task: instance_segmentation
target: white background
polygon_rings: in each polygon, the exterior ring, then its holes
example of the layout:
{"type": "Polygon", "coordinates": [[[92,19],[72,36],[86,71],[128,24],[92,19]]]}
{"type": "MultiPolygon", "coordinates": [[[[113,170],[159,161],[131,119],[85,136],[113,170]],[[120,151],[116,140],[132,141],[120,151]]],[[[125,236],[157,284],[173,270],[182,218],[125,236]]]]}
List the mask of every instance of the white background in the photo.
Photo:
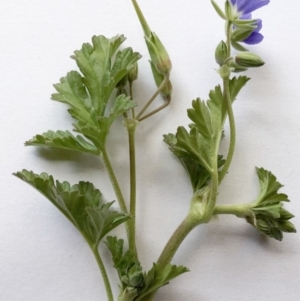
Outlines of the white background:
{"type": "MultiPolygon", "coordinates": [[[[55,0],[49,1],[27,0],[2,0],[0,7],[0,71],[1,110],[0,125],[1,157],[0,180],[0,300],[11,301],[88,301],[106,300],[102,280],[92,254],[84,241],[73,227],[45,198],[29,186],[12,176],[12,172],[26,168],[38,173],[45,171],[59,179],[76,183],[80,180],[91,181],[102,191],[108,201],[115,198],[101,161],[89,155],[24,147],[22,143],[36,134],[49,130],[70,130],[72,121],[64,105],[50,100],[50,96],[54,91],[52,85],[69,71],[77,68],[69,56],[85,42],[89,42],[93,34],[111,36],[122,33],[127,36],[126,45],[141,53],[139,80],[134,87],[136,100],[142,105],[155,90],[148,64],[148,57],[142,32],[130,0],[55,0]]],[[[140,5],[151,27],[166,45],[173,62],[172,81],[174,88],[172,103],[166,110],[140,124],[137,133],[137,153],[138,173],[137,244],[143,266],[148,270],[157,258],[168,238],[187,213],[192,192],[184,170],[162,141],[163,134],[175,131],[178,125],[187,125],[186,109],[190,106],[191,100],[199,96],[207,99],[208,91],[221,81],[215,70],[214,49],[224,35],[224,24],[212,8],[209,0],[139,0],[140,5]]],[[[246,72],[252,79],[243,90],[235,104],[237,131],[237,147],[230,173],[220,187],[219,203],[251,202],[259,191],[254,166],[270,169],[285,186],[282,191],[288,194],[292,202],[285,206],[297,216],[292,221],[300,230],[300,94],[299,90],[300,40],[299,0],[272,0],[270,5],[257,11],[253,16],[263,18],[264,42],[250,49],[266,61],[265,67],[246,72]]],[[[199,227],[190,234],[174,258],[174,263],[186,265],[192,270],[159,291],[157,300],[188,301],[241,301],[298,301],[300,293],[299,234],[286,234],[282,242],[263,237],[242,220],[228,216],[221,216],[218,221],[199,227]]],[[[126,197],[128,199],[127,140],[120,119],[114,127],[108,142],[114,165],[126,197]]],[[[222,150],[226,153],[229,138],[227,125],[222,150]]],[[[102,244],[101,251],[106,262],[111,262],[108,252],[102,244]]],[[[115,272],[109,268],[109,274],[114,284],[117,280],[115,272]]],[[[124,237],[124,233],[119,229],[119,235],[124,237]]],[[[161,99],[156,100],[157,105],[162,103],[161,99]]]]}

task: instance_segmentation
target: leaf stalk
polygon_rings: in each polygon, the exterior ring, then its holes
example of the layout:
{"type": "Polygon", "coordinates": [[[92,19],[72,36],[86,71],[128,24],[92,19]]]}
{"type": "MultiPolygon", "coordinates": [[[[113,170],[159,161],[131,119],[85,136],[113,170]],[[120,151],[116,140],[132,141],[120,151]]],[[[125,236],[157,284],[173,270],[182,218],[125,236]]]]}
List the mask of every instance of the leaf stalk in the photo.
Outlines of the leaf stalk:
{"type": "Polygon", "coordinates": [[[133,217],[129,221],[129,248],[135,255],[137,260],[136,239],[136,183],[136,165],[135,142],[135,138],[136,128],[138,124],[138,121],[134,119],[126,119],[125,122],[128,133],[129,145],[129,150],[130,172],[130,215],[133,217]]]}
{"type": "Polygon", "coordinates": [[[108,301],[114,301],[114,299],[110,283],[106,270],[104,264],[100,255],[97,247],[92,247],[92,250],[96,260],[101,273],[106,291],[108,301]]]}

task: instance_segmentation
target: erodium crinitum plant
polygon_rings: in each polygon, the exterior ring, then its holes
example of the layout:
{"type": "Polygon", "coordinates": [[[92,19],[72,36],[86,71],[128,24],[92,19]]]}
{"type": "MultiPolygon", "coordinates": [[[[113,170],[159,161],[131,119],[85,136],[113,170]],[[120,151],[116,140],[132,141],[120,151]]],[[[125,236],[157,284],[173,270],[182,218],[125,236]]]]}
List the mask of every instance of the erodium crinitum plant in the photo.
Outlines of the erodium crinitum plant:
{"type": "Polygon", "coordinates": [[[271,172],[262,168],[257,168],[257,174],[260,186],[256,199],[249,203],[218,205],[219,186],[228,172],[234,153],[236,141],[236,132],[233,105],[240,91],[250,79],[245,74],[249,68],[257,68],[264,65],[264,61],[256,54],[247,50],[247,45],[254,45],[263,42],[262,21],[251,16],[269,4],[269,0],[226,0],[224,10],[216,2],[211,1],[216,12],[224,21],[226,30],[224,40],[217,45],[215,53],[216,66],[222,84],[215,87],[209,92],[209,99],[205,101],[199,98],[192,101],[191,107],[187,112],[190,122],[189,128],[179,126],[174,134],[164,134],[164,140],[171,152],[182,164],[191,183],[192,193],[186,216],[169,240],[149,271],[143,269],[136,246],[136,176],[135,137],[139,124],[155,114],[164,115],[163,109],[171,103],[172,91],[171,75],[172,63],[165,46],[157,35],[149,27],[136,0],[131,0],[143,29],[150,60],[150,66],[157,89],[147,103],[142,108],[135,100],[132,87],[138,83],[138,65],[141,55],[130,48],[122,48],[125,37],[120,35],[109,38],[101,36],[92,36],[92,43],[84,43],[80,50],[76,50],[72,58],[78,67],[78,71],[69,71],[54,87],[56,92],[52,94],[52,99],[66,104],[73,119],[76,135],[68,131],[50,131],[37,135],[25,143],[26,145],[79,151],[89,154],[97,160],[102,160],[110,179],[119,206],[118,210],[112,209],[113,202],[104,202],[101,192],[90,182],[82,182],[72,185],[64,181],[54,180],[53,176],[46,173],[37,174],[32,171],[24,170],[14,173],[18,178],[31,185],[48,199],[78,230],[92,250],[103,278],[108,301],[114,301],[110,280],[105,267],[109,263],[115,268],[119,278],[119,290],[118,301],[149,301],[154,299],[158,289],[180,275],[189,271],[186,267],[173,265],[172,260],[176,252],[187,235],[195,228],[205,223],[209,223],[215,215],[230,214],[243,219],[263,234],[277,240],[282,240],[284,232],[291,233],[296,232],[294,225],[289,221],[294,216],[284,208],[284,202],[288,202],[288,195],[279,192],[282,186],[271,172]],[[129,176],[130,198],[125,199],[114,170],[110,154],[107,150],[107,138],[110,133],[110,128],[117,118],[122,118],[124,127],[127,131],[129,144],[129,176]],[[224,135],[224,124],[229,120],[230,136],[229,148],[225,156],[219,153],[220,144],[224,135]],[[121,225],[126,228],[127,237],[121,238],[109,235],[110,231],[121,225]],[[106,247],[110,250],[112,261],[106,264],[102,261],[101,250],[106,247]],[[162,97],[164,101],[162,105],[155,107],[156,97],[162,97]]]}

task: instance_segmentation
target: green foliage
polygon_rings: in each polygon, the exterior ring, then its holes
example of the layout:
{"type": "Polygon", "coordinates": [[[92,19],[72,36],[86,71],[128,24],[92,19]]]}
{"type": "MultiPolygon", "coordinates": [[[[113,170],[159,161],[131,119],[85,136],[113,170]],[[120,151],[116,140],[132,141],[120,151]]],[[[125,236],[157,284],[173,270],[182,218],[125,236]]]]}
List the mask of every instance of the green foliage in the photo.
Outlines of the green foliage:
{"type": "Polygon", "coordinates": [[[113,202],[104,204],[100,190],[94,188],[93,184],[88,182],[80,182],[77,184],[72,186],[67,182],[54,181],[53,177],[45,173],[39,175],[32,172],[32,171],[23,170],[14,174],[16,176],[36,189],[52,202],[71,222],[80,232],[92,247],[96,247],[102,238],[113,229],[130,218],[128,215],[111,210],[110,208],[113,202]]]}
{"type": "Polygon", "coordinates": [[[144,297],[154,291],[167,284],[173,279],[184,273],[189,271],[186,267],[169,264],[164,267],[158,264],[154,264],[153,266],[148,273],[145,273],[144,276],[145,281],[144,286],[141,291],[139,295],[135,300],[136,301],[140,301],[144,297]]]}
{"type": "Polygon", "coordinates": [[[210,99],[206,102],[202,101],[199,99],[193,101],[192,108],[188,110],[188,116],[194,123],[190,125],[191,129],[189,133],[184,127],[179,127],[176,134],[177,142],[175,145],[185,150],[190,156],[194,160],[200,164],[211,174],[215,172],[218,148],[222,134],[223,125],[225,120],[226,112],[226,106],[223,100],[223,95],[220,86],[217,87],[209,93],[210,99]]]}
{"type": "Polygon", "coordinates": [[[105,146],[106,138],[109,132],[109,130],[112,124],[116,119],[118,117],[125,113],[128,110],[135,107],[136,103],[129,98],[131,97],[127,97],[122,94],[117,97],[115,101],[114,105],[110,111],[110,114],[106,117],[101,117],[97,119],[96,127],[88,124],[76,124],[75,127],[76,131],[80,132],[86,137],[93,142],[96,147],[101,151],[105,146]]]}
{"type": "Polygon", "coordinates": [[[132,300],[139,294],[141,290],[144,285],[144,277],[140,263],[136,259],[135,254],[130,250],[124,251],[124,240],[109,236],[105,242],[111,253],[114,266],[118,273],[122,288],[119,300],[132,300]]]}
{"type": "Polygon", "coordinates": [[[137,269],[141,269],[139,262],[136,261],[134,253],[128,249],[125,253],[124,250],[124,240],[122,239],[117,239],[117,237],[114,237],[108,236],[105,242],[107,246],[111,253],[114,266],[118,273],[119,277],[122,282],[122,276],[127,276],[128,273],[131,268],[137,269]],[[136,266],[135,268],[133,267],[136,266]]]}
{"type": "Polygon", "coordinates": [[[96,155],[100,154],[99,150],[92,144],[88,142],[82,137],[78,135],[76,137],[72,135],[69,131],[64,131],[66,132],[60,131],[55,132],[53,131],[49,131],[41,135],[37,135],[30,140],[24,143],[27,146],[48,146],[56,148],[74,150],[92,154],[96,155]]]}
{"type": "MultiPolygon", "coordinates": [[[[107,114],[106,106],[109,100],[118,83],[134,68],[136,68],[136,63],[141,57],[137,52],[133,52],[131,48],[126,48],[117,52],[118,49],[125,39],[124,36],[118,36],[108,39],[103,36],[94,36],[92,39],[92,45],[88,43],[83,44],[82,49],[74,52],[74,58],[82,74],[76,71],[69,72],[65,77],[61,78],[60,83],[54,85],[57,92],[52,95],[52,99],[58,101],[68,104],[70,108],[68,111],[77,122],[74,126],[76,131],[82,133],[87,139],[91,140],[98,150],[94,152],[99,153],[103,148],[111,125],[115,119],[136,105],[132,100],[124,95],[120,95],[115,99],[111,111],[107,114]]],[[[48,146],[56,146],[58,144],[48,143],[48,146]]]]}
{"type": "MultiPolygon", "coordinates": [[[[189,133],[183,126],[178,128],[176,135],[170,134],[164,136],[164,141],[169,145],[169,149],[178,157],[189,175],[194,192],[205,186],[215,168],[215,162],[218,169],[225,163],[222,157],[217,154],[221,137],[223,136],[223,127],[227,114],[227,109],[220,86],[218,86],[209,94],[210,98],[206,103],[198,99],[193,101],[192,108],[188,110],[188,116],[193,122],[190,126],[191,129],[189,133]]],[[[245,76],[230,78],[229,85],[230,96],[233,102],[242,88],[250,80],[245,76]]]]}
{"type": "MultiPolygon", "coordinates": [[[[190,154],[182,148],[177,146],[177,140],[176,136],[172,134],[167,134],[169,135],[164,135],[164,142],[168,144],[171,151],[177,156],[187,172],[188,173],[193,190],[195,192],[199,190],[205,186],[210,178],[210,174],[198,161],[193,159],[190,154]]],[[[218,155],[218,167],[220,168],[225,162],[222,156],[218,155]]]]}
{"type": "Polygon", "coordinates": [[[249,78],[245,76],[240,76],[238,77],[233,77],[232,80],[231,78],[229,83],[230,95],[231,99],[233,102],[236,98],[241,89],[243,88],[250,79],[251,78],[249,78]]]}
{"type": "Polygon", "coordinates": [[[136,62],[141,56],[130,48],[125,49],[116,53],[117,50],[125,39],[123,35],[121,36],[116,36],[110,39],[103,36],[94,36],[92,39],[92,45],[88,43],[83,44],[81,50],[75,51],[73,57],[84,77],[77,74],[75,81],[69,81],[68,89],[63,89],[63,83],[65,83],[68,76],[55,86],[59,94],[54,94],[52,99],[66,102],[74,108],[74,96],[81,95],[81,100],[76,97],[76,101],[88,103],[89,111],[93,116],[100,117],[104,115],[107,103],[114,89],[119,81],[134,67],[136,62]]]}
{"type": "Polygon", "coordinates": [[[158,264],[153,264],[153,267],[146,273],[142,273],[142,268],[139,262],[137,261],[133,252],[128,250],[124,253],[124,240],[116,237],[107,237],[106,244],[112,255],[114,266],[118,273],[122,285],[122,289],[119,300],[133,300],[138,301],[150,293],[169,283],[174,278],[188,271],[188,269],[182,266],[178,266],[169,264],[164,267],[158,264]]]}
{"type": "Polygon", "coordinates": [[[258,197],[251,208],[253,215],[246,217],[246,220],[255,227],[257,228],[257,230],[271,237],[281,241],[283,237],[283,232],[293,233],[297,231],[296,230],[293,224],[289,220],[294,217],[291,213],[281,207],[283,207],[283,202],[289,202],[287,194],[279,193],[278,191],[282,186],[277,180],[275,176],[270,172],[262,168],[257,168],[257,174],[259,178],[260,186],[260,193],[258,197]]]}
{"type": "Polygon", "coordinates": [[[60,83],[54,85],[54,86],[58,93],[52,94],[52,100],[59,101],[68,104],[71,108],[68,110],[72,117],[78,121],[84,123],[92,125],[96,125],[97,113],[95,109],[95,106],[89,96],[86,87],[83,83],[84,79],[79,72],[75,71],[71,71],[64,77],[60,79],[60,83]]]}

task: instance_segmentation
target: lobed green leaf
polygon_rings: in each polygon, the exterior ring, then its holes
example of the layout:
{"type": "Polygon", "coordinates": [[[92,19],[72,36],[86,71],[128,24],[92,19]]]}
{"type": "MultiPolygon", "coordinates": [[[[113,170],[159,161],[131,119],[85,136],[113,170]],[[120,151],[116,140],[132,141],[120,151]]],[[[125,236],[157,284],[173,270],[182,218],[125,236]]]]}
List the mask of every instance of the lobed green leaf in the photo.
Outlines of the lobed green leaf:
{"type": "Polygon", "coordinates": [[[44,146],[78,151],[88,153],[95,155],[99,155],[100,153],[98,149],[92,144],[87,141],[82,137],[78,135],[76,137],[72,135],[69,131],[59,131],[55,132],[51,130],[40,135],[36,135],[30,140],[25,142],[25,146],[44,146]]]}
{"type": "Polygon", "coordinates": [[[246,220],[255,227],[257,228],[257,230],[264,234],[281,241],[283,237],[283,232],[293,233],[297,231],[296,230],[293,224],[289,220],[294,217],[291,213],[284,209],[283,208],[283,202],[288,202],[288,196],[284,194],[278,192],[282,185],[278,182],[276,178],[271,172],[266,170],[262,168],[257,168],[257,174],[259,179],[260,185],[260,192],[258,198],[253,202],[252,211],[252,215],[246,217],[246,220]]]}
{"type": "Polygon", "coordinates": [[[111,203],[104,203],[103,201],[101,192],[97,189],[95,189],[93,184],[88,182],[80,182],[77,184],[72,186],[67,182],[54,181],[53,177],[45,173],[39,175],[32,172],[32,171],[23,170],[14,174],[16,176],[36,189],[52,202],[51,203],[59,209],[73,224],[80,232],[87,241],[92,247],[96,247],[105,235],[120,224],[129,219],[129,216],[125,214],[110,210],[111,203]]]}
{"type": "Polygon", "coordinates": [[[144,286],[140,293],[136,299],[136,301],[140,300],[147,295],[163,286],[167,284],[173,279],[184,273],[188,272],[190,270],[186,268],[187,267],[169,264],[164,267],[158,264],[154,264],[150,271],[149,272],[144,274],[144,278],[145,282],[144,286]]]}

